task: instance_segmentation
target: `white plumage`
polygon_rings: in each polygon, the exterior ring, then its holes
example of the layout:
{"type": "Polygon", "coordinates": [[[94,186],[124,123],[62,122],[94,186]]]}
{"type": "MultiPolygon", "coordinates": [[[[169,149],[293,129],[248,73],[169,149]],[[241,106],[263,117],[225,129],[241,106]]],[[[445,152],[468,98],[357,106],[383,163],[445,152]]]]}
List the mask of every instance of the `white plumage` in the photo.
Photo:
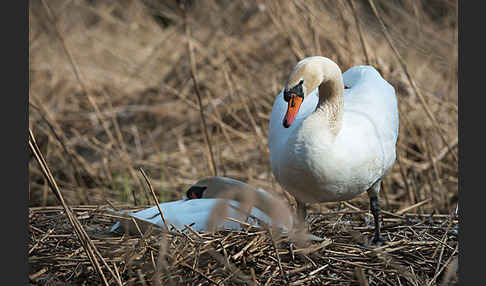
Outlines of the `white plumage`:
{"type": "Polygon", "coordinates": [[[299,62],[293,70],[284,89],[275,99],[270,120],[268,142],[272,171],[277,181],[301,203],[310,203],[348,200],[366,191],[370,196],[377,199],[381,179],[392,166],[395,161],[399,122],[397,103],[394,88],[371,66],[354,66],[342,74],[340,69],[332,60],[322,57],[309,57],[299,62]]]}
{"type": "MultiPolygon", "coordinates": [[[[241,228],[240,223],[223,218],[228,217],[252,224],[258,225],[258,221],[239,213],[236,209],[239,208],[239,203],[233,200],[215,199],[202,199],[181,200],[163,203],[159,204],[170,230],[173,231],[172,227],[176,227],[179,230],[184,230],[186,225],[191,226],[192,229],[199,232],[207,230],[208,224],[213,210],[217,204],[228,203],[227,214],[221,216],[217,221],[217,226],[224,229],[233,229],[238,230],[241,228]]],[[[164,225],[157,206],[156,206],[135,212],[127,213],[127,215],[156,226],[165,229],[164,225]]],[[[251,215],[267,223],[271,223],[270,218],[264,213],[256,208],[252,208],[251,215]]],[[[119,227],[118,223],[112,227],[112,231],[119,227]]]]}
{"type": "MultiPolygon", "coordinates": [[[[231,218],[260,227],[259,220],[270,225],[274,224],[288,231],[292,226],[293,218],[287,206],[278,198],[263,190],[254,188],[240,181],[225,177],[208,177],[200,180],[189,188],[187,192],[187,197],[182,200],[167,202],[159,204],[170,230],[174,227],[183,231],[188,225],[197,232],[208,231],[211,224],[217,228],[237,230],[241,229],[241,224],[225,218],[231,218]],[[278,211],[279,216],[274,215],[278,211]]],[[[161,228],[165,227],[158,208],[154,206],[137,212],[118,212],[118,213],[161,228]]],[[[116,230],[120,225],[119,221],[112,227],[111,231],[116,230]]],[[[134,230],[131,224],[129,229],[134,230]]]]}
{"type": "Polygon", "coordinates": [[[297,197],[304,192],[310,194],[300,196],[304,201],[319,202],[347,200],[365,191],[391,168],[395,160],[396,143],[398,134],[398,113],[396,97],[393,87],[385,81],[372,66],[357,66],[348,70],[342,75],[344,85],[349,88],[343,89],[344,104],[341,130],[335,135],[331,134],[327,128],[324,116],[319,112],[315,112],[319,100],[317,87],[305,97],[294,122],[289,128],[284,128],[282,121],[285,115],[288,103],[283,99],[283,90],[277,97],[274,103],[271,115],[268,142],[272,170],[278,182],[288,191],[297,197]]]}

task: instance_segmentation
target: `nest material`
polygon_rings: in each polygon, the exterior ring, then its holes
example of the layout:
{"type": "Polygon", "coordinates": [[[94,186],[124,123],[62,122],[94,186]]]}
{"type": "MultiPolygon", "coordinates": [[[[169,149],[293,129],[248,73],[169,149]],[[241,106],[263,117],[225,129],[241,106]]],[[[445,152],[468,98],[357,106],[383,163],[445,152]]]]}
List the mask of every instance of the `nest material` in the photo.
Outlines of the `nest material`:
{"type": "MultiPolygon", "coordinates": [[[[119,219],[96,206],[80,206],[72,209],[117,279],[102,265],[103,270],[111,285],[117,285],[116,279],[124,285],[351,285],[449,285],[457,283],[458,227],[457,216],[383,213],[383,233],[388,245],[377,248],[367,244],[374,234],[368,212],[343,210],[331,213],[311,214],[307,224],[310,232],[325,240],[304,243],[266,230],[244,225],[244,231],[220,231],[212,233],[204,233],[188,232],[161,233],[152,229],[134,236],[121,233],[108,233],[109,228],[119,219]]],[[[100,279],[73,231],[61,207],[30,208],[29,215],[29,260],[31,285],[55,285],[60,284],[85,285],[102,284],[100,279]]]]}

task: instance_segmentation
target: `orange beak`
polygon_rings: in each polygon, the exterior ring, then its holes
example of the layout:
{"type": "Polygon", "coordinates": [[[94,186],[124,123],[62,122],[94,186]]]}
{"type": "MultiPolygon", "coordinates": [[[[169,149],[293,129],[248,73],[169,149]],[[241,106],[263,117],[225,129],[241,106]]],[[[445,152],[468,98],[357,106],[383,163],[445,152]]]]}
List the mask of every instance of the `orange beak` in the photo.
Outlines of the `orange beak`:
{"type": "Polygon", "coordinates": [[[303,98],[298,96],[295,94],[291,94],[291,98],[288,102],[288,107],[287,111],[283,120],[283,126],[286,128],[290,127],[296,117],[300,107],[303,101],[303,98]]]}

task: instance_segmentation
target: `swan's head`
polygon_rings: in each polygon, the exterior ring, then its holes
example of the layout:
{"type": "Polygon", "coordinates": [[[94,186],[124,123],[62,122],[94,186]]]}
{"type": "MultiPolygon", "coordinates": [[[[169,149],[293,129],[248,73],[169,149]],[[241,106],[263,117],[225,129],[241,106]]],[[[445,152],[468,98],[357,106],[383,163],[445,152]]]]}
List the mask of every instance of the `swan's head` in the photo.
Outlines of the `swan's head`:
{"type": "Polygon", "coordinates": [[[189,199],[197,199],[202,198],[204,192],[207,188],[207,186],[192,185],[186,192],[186,197],[189,199]]]}
{"type": "Polygon", "coordinates": [[[186,192],[186,197],[189,199],[212,198],[228,196],[229,195],[241,194],[244,190],[253,190],[253,188],[246,184],[240,181],[226,177],[218,176],[204,178],[199,180],[189,188],[186,192]]]}
{"type": "Polygon", "coordinates": [[[291,72],[284,89],[284,99],[288,104],[287,111],[283,120],[283,125],[286,129],[292,124],[296,117],[302,103],[310,93],[321,85],[321,83],[326,82],[330,79],[341,76],[341,72],[336,63],[325,57],[316,56],[306,58],[298,62],[291,72]]]}

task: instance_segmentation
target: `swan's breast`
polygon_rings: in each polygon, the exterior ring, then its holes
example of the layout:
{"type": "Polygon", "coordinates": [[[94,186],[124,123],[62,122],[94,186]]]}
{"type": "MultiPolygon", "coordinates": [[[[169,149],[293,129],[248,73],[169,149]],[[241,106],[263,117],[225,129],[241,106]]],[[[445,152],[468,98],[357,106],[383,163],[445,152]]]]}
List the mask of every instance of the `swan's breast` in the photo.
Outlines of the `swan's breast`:
{"type": "Polygon", "coordinates": [[[310,202],[319,202],[348,200],[367,190],[384,172],[383,152],[377,138],[366,132],[370,128],[366,122],[355,123],[356,130],[349,130],[344,123],[343,128],[336,137],[329,132],[327,128],[323,128],[321,121],[310,116],[295,133],[290,136],[280,162],[280,182],[288,191],[302,200],[310,202]]]}

